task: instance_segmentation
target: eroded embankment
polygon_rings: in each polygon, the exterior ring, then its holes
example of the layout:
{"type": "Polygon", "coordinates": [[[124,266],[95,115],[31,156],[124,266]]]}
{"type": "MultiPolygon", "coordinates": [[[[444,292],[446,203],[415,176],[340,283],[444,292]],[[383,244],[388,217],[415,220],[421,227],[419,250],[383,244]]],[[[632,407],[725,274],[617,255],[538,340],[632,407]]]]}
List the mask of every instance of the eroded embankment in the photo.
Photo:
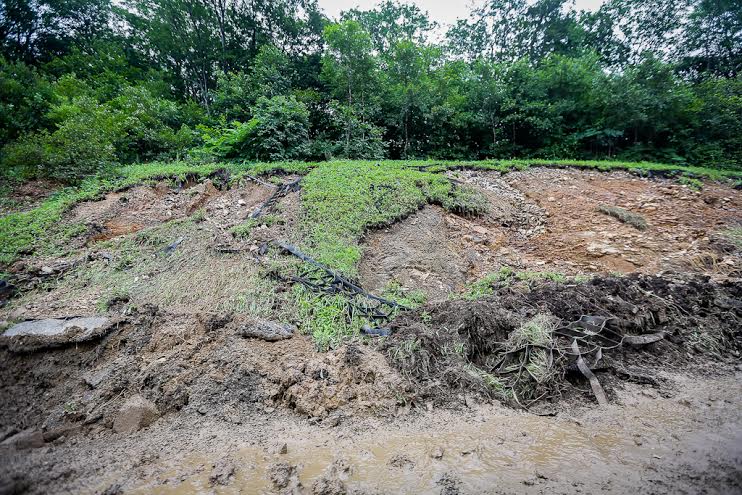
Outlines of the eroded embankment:
{"type": "MultiPolygon", "coordinates": [[[[391,325],[388,340],[352,336],[330,352],[317,352],[316,341],[296,331],[303,321],[289,279],[267,278],[288,256],[263,249],[267,241],[301,242],[302,204],[294,190],[277,200],[261,221],[249,216],[277,190],[271,183],[250,181],[228,187],[210,182],[136,187],[76,206],[65,219],[83,227],[63,255],[28,259],[9,268],[22,289],[0,313],[0,320],[52,319],[42,329],[62,329],[62,336],[4,337],[0,344],[0,394],[8,405],[0,409],[2,489],[37,492],[134,492],[394,493],[482,493],[496,482],[503,491],[627,491],[650,481],[659,493],[713,487],[726,491],[738,487],[739,382],[729,376],[739,361],[742,288],[739,283],[739,250],[716,235],[740,218],[740,193],[711,183],[697,193],[669,181],[650,181],[619,173],[531,170],[505,175],[465,172],[451,178],[474,187],[488,198],[489,210],[483,217],[463,217],[432,205],[383,230],[367,234],[360,272],[363,287],[381,293],[395,279],[406,289],[422,288],[434,302],[400,315],[391,325]],[[595,396],[569,349],[576,335],[579,352],[606,393],[609,404],[593,411],[595,396]],[[602,204],[642,215],[648,226],[644,231],[599,211],[602,204]],[[609,271],[650,273],[670,269],[695,275],[607,277],[609,271]],[[511,407],[526,407],[548,418],[516,413],[511,407]],[[600,273],[593,280],[568,276],[600,273]],[[574,473],[575,458],[586,468],[574,473]]],[[[317,305],[313,316],[323,324],[347,317],[342,308],[317,305]]]]}
{"type": "Polygon", "coordinates": [[[726,229],[739,227],[742,216],[742,193],[727,186],[707,183],[700,192],[668,180],[648,180],[621,172],[606,173],[570,170],[532,169],[502,175],[496,172],[461,171],[452,177],[476,188],[486,196],[490,210],[483,217],[464,218],[435,207],[427,207],[411,217],[388,228],[368,235],[360,268],[361,280],[367,289],[379,291],[394,281],[407,288],[422,289],[432,299],[439,300],[463,289],[465,285],[506,267],[521,271],[547,272],[571,275],[598,273],[658,273],[666,270],[709,274],[718,278],[740,278],[740,258],[738,252],[722,235],[726,229]],[[648,226],[642,230],[602,212],[601,207],[617,207],[640,217],[648,226]]]}
{"type": "Polygon", "coordinates": [[[742,284],[735,282],[716,283],[704,277],[670,279],[656,276],[633,275],[624,277],[597,277],[585,283],[540,282],[529,288],[508,279],[491,282],[487,296],[475,301],[452,301],[429,305],[401,315],[391,324],[392,335],[382,346],[390,360],[400,372],[416,379],[417,402],[455,400],[463,392],[475,392],[494,397],[520,407],[577,396],[600,398],[594,389],[584,388],[591,373],[581,372],[576,359],[581,358],[600,382],[611,384],[623,379],[661,385],[655,377],[659,369],[704,366],[726,370],[738,362],[742,345],[742,284]]]}

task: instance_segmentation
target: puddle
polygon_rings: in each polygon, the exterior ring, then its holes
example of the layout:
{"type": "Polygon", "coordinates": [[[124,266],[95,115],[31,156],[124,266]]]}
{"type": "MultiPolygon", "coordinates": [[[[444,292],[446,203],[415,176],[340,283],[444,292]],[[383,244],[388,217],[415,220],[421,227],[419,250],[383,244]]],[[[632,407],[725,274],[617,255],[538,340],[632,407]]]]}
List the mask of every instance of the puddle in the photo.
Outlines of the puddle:
{"type": "MultiPolygon", "coordinates": [[[[600,418],[601,410],[593,411],[597,419],[585,425],[566,418],[549,418],[523,414],[495,414],[478,421],[451,422],[443,428],[436,423],[427,431],[408,431],[403,427],[389,431],[385,429],[337,439],[332,431],[318,431],[309,438],[298,438],[287,441],[287,454],[275,455],[258,446],[242,448],[229,455],[237,469],[229,486],[210,487],[209,477],[215,458],[191,454],[175,464],[158,466],[159,474],[130,493],[189,494],[214,490],[218,493],[277,493],[268,476],[269,469],[275,463],[284,462],[297,467],[299,480],[307,493],[312,493],[312,485],[339,462],[351,468],[339,476],[349,490],[359,493],[428,493],[441,491],[439,481],[446,476],[454,476],[462,493],[483,493],[497,487],[517,490],[540,482],[559,483],[566,489],[576,480],[594,483],[596,479],[613,478],[615,487],[642,484],[642,468],[647,463],[673,455],[674,451],[667,439],[680,432],[689,430],[696,420],[677,412],[678,403],[671,400],[641,399],[630,419],[614,421],[616,410],[613,406],[604,423],[600,418]]],[[[709,439],[702,435],[696,441],[701,448],[709,439]]],[[[733,421],[724,427],[732,430],[736,427],[733,421]]],[[[714,432],[715,437],[724,433],[714,432]]]]}

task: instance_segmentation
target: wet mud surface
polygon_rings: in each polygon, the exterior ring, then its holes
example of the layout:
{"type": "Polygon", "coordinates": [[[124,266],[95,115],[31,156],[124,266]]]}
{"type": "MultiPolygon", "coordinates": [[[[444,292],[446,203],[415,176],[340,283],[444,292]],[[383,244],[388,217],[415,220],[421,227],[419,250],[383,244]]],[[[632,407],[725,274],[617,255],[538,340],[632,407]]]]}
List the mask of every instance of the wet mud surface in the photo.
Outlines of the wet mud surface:
{"type": "Polygon", "coordinates": [[[76,257],[26,260],[9,268],[25,289],[0,310],[0,325],[53,318],[63,332],[52,341],[30,334],[20,346],[11,334],[0,339],[0,493],[304,493],[309,494],[462,493],[734,493],[742,490],[742,392],[739,350],[742,291],[739,250],[720,241],[717,233],[741,221],[741,192],[710,182],[698,193],[667,180],[645,180],[626,174],[534,169],[510,174],[459,172],[451,177],[485,194],[491,207],[483,217],[460,217],[433,205],[366,236],[359,280],[365,289],[379,293],[393,281],[426,292],[430,302],[393,320],[389,339],[354,338],[330,352],[318,352],[310,337],[276,321],[293,321],[283,304],[287,287],[268,286],[256,258],[264,242],[277,239],[300,243],[301,192],[285,195],[270,213],[281,221],[258,223],[244,239],[231,233],[275,191],[270,185],[247,181],[228,189],[213,182],[133,187],[72,208],[64,220],[87,227],[71,241],[76,257]],[[586,379],[575,371],[572,358],[564,354],[556,387],[539,385],[528,410],[493,393],[471,369],[491,371],[510,335],[529,319],[542,316],[557,327],[585,317],[597,318],[619,336],[662,335],[646,345],[607,347],[594,371],[608,397],[608,405],[598,406],[586,379]],[[592,276],[581,281],[495,279],[478,298],[460,300],[468,285],[502,268],[592,276]],[[643,215],[649,227],[641,231],[597,210],[600,205],[616,206],[643,215]],[[79,324],[69,333],[65,322],[94,315],[111,319],[104,331],[88,332],[79,324]]]}

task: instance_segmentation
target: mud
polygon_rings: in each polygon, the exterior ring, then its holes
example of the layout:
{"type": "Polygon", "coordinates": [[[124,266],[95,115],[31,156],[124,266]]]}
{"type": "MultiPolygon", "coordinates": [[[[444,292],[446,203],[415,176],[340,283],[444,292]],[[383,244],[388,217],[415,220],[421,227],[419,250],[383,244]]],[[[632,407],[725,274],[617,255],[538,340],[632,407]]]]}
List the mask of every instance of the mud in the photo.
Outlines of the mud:
{"type": "Polygon", "coordinates": [[[186,494],[214,491],[218,493],[359,493],[624,493],[632,491],[643,493],[731,493],[740,489],[742,462],[740,429],[740,375],[701,380],[665,373],[663,378],[674,386],[666,396],[659,396],[652,387],[630,384],[618,391],[616,403],[603,409],[575,408],[558,412],[557,417],[540,417],[482,404],[456,411],[436,410],[415,416],[399,416],[393,420],[362,418],[330,429],[314,427],[285,414],[254,414],[248,423],[227,426],[208,417],[174,416],[163,418],[149,428],[130,435],[102,433],[82,443],[73,438],[6,459],[3,473],[18,486],[30,486],[32,494],[41,491],[38,483],[53,492],[186,494]],[[272,450],[276,440],[286,444],[285,454],[272,450]],[[65,463],[47,462],[64,457],[65,463]]]}
{"type": "Polygon", "coordinates": [[[9,195],[0,198],[0,215],[29,210],[39,205],[45,199],[58,190],[64,187],[61,183],[55,181],[43,179],[36,179],[26,182],[13,184],[9,195]]]}
{"type": "Polygon", "coordinates": [[[726,228],[739,226],[742,218],[742,192],[723,185],[708,183],[699,192],[665,179],[648,180],[621,172],[606,173],[571,170],[531,169],[502,175],[495,172],[464,171],[451,176],[476,188],[489,199],[489,213],[480,218],[463,218],[430,206],[392,227],[368,235],[360,268],[361,280],[366,288],[376,292],[395,281],[410,289],[420,288],[433,300],[443,300],[451,291],[460,292],[464,286],[504,267],[522,271],[556,272],[571,275],[595,273],[641,273],[654,274],[666,271],[704,273],[719,279],[742,277],[740,253],[724,243],[718,233],[726,228]],[[641,231],[599,211],[600,205],[615,206],[642,215],[649,227],[641,231]]]}

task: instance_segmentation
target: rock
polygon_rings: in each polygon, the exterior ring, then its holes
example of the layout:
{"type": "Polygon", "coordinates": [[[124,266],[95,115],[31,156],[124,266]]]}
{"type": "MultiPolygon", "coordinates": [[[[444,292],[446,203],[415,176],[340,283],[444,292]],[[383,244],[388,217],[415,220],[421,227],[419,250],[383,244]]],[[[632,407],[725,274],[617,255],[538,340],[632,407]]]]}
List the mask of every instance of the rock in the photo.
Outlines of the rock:
{"type": "Polygon", "coordinates": [[[209,479],[211,486],[220,485],[225,486],[230,483],[236,470],[233,462],[227,457],[216,462],[213,466],[209,479]]]}
{"type": "Polygon", "coordinates": [[[436,459],[442,459],[444,454],[443,449],[440,447],[436,447],[431,454],[430,457],[436,459]]]}
{"type": "Polygon", "coordinates": [[[461,482],[459,478],[455,474],[451,473],[444,473],[436,482],[436,484],[442,487],[440,493],[442,495],[459,495],[461,492],[460,488],[461,482]]]}
{"type": "Polygon", "coordinates": [[[415,466],[415,462],[411,459],[405,454],[397,454],[390,459],[388,463],[390,466],[401,469],[413,469],[415,466]]]}
{"type": "Polygon", "coordinates": [[[238,330],[238,334],[247,338],[256,338],[271,342],[292,338],[296,330],[295,326],[275,322],[268,320],[257,320],[257,321],[244,324],[239,326],[238,330]]]}
{"type": "Polygon", "coordinates": [[[287,454],[288,450],[287,445],[288,444],[284,442],[280,442],[275,444],[270,448],[270,452],[273,454],[277,454],[282,455],[287,454]]]}
{"type": "Polygon", "coordinates": [[[312,487],[312,495],[346,495],[348,491],[344,483],[340,480],[341,479],[323,476],[315,481],[312,487]]]}
{"type": "Polygon", "coordinates": [[[246,201],[243,199],[239,199],[238,201],[238,205],[240,206],[244,206],[246,205],[246,201]]]}
{"type": "Polygon", "coordinates": [[[29,428],[9,437],[3,441],[0,445],[14,447],[19,450],[24,449],[30,449],[43,447],[45,444],[43,434],[40,430],[29,428]]]}
{"type": "Polygon", "coordinates": [[[139,395],[135,395],[128,399],[121,407],[114,421],[113,428],[117,433],[132,433],[153,423],[159,416],[159,412],[156,407],[155,404],[139,395]]]}
{"type": "Polygon", "coordinates": [[[120,320],[103,316],[94,316],[65,319],[49,319],[24,321],[13,326],[4,332],[0,338],[0,343],[7,345],[8,349],[14,352],[21,352],[62,346],[68,344],[79,343],[101,337],[116,327],[120,320]]]}
{"type": "Polygon", "coordinates": [[[300,490],[302,486],[298,478],[298,474],[296,466],[291,465],[285,462],[279,462],[270,466],[267,471],[268,477],[277,489],[290,491],[292,489],[300,490]]]}
{"type": "Polygon", "coordinates": [[[4,332],[3,336],[7,337],[24,336],[58,336],[74,329],[79,329],[85,332],[89,332],[101,327],[108,323],[109,319],[105,317],[79,317],[81,318],[63,319],[51,319],[26,321],[15,325],[4,332]]]}

